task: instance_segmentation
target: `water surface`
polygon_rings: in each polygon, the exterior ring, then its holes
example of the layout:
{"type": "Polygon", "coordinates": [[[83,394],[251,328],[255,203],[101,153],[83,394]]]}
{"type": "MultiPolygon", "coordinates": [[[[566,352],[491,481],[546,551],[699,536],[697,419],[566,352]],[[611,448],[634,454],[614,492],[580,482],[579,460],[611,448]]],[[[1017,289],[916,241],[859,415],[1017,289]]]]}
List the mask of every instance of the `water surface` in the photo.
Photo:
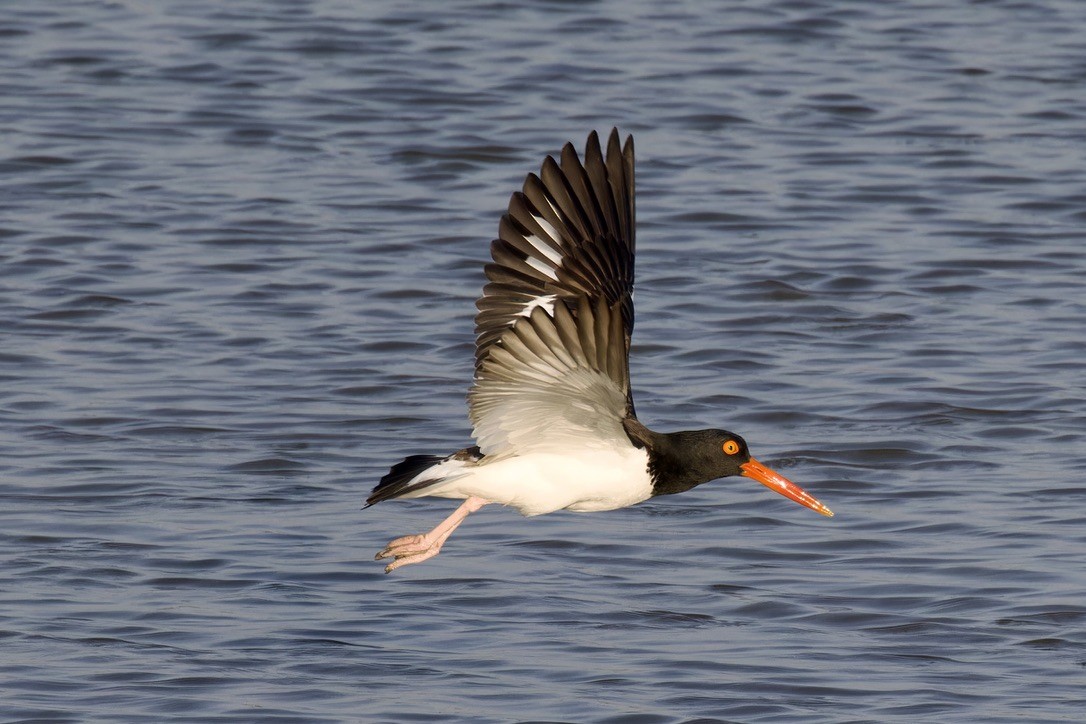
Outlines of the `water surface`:
{"type": "Polygon", "coordinates": [[[227,4],[42,3],[7,10],[0,22],[0,711],[3,721],[606,722],[1078,721],[1086,707],[1086,250],[1086,7],[1074,2],[889,2],[392,4],[246,1],[227,4]],[[392,462],[409,453],[452,451],[470,440],[463,399],[471,373],[472,303],[482,284],[481,266],[509,195],[549,152],[615,125],[635,134],[638,151],[638,317],[632,372],[640,417],[658,430],[726,426],[838,513],[826,520],[746,480],[725,480],[619,512],[527,518],[491,507],[470,518],[437,559],[386,577],[371,557],[389,538],[430,528],[453,507],[448,501],[395,501],[361,512],[363,497],[392,462]]]}

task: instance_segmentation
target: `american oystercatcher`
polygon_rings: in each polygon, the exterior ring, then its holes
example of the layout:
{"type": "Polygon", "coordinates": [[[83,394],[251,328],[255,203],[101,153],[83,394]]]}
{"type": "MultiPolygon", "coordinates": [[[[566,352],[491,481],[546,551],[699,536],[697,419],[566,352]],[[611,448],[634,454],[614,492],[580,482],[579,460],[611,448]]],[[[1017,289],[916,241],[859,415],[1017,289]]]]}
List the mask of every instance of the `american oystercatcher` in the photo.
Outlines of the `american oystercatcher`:
{"type": "Polygon", "coordinates": [[[489,503],[509,505],[528,517],[565,509],[587,513],[630,506],[655,496],[678,493],[723,476],[746,476],[825,516],[834,514],[801,488],[753,458],[742,436],[720,429],[661,433],[647,429],[635,416],[629,380],[628,357],[634,320],[632,297],[635,238],[633,137],[621,144],[617,128],[610,133],[605,156],[595,131],[587,139],[583,165],[571,143],[565,145],[559,161],[547,156],[539,175],[529,174],[521,192],[514,193],[490,249],[494,262],[484,267],[488,283],[477,303],[475,373],[468,399],[476,445],[445,456],[413,455],[394,465],[373,490],[366,507],[391,498],[442,497],[465,501],[429,533],[395,538],[375,558],[392,558],[385,571],[432,558],[466,517],[489,503]]]}

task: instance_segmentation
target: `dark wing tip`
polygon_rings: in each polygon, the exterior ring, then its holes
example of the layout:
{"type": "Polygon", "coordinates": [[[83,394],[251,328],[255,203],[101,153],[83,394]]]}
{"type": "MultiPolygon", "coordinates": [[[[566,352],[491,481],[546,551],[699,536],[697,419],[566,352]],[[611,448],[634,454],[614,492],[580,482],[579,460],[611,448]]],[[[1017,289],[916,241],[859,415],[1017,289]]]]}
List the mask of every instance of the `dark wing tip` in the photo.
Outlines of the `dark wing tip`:
{"type": "Polygon", "coordinates": [[[632,297],[635,223],[633,150],[632,135],[623,140],[616,126],[607,135],[606,149],[601,145],[599,132],[589,132],[582,158],[572,143],[564,144],[558,157],[546,156],[538,174],[528,173],[521,191],[514,193],[499,224],[499,238],[490,247],[494,263],[486,265],[487,286],[477,303],[476,330],[477,335],[476,364],[481,364],[491,346],[500,342],[502,335],[543,300],[557,299],[574,309],[581,295],[593,301],[601,298],[610,306],[621,303],[627,339],[632,332],[633,320],[632,297]]]}

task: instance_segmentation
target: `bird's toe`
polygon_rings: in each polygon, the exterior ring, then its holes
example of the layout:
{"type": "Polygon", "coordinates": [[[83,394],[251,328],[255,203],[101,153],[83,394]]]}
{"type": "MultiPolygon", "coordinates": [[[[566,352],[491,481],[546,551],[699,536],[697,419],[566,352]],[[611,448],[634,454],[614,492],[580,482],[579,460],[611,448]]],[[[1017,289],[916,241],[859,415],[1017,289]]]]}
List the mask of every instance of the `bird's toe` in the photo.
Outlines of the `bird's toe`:
{"type": "Polygon", "coordinates": [[[438,543],[420,551],[407,552],[400,554],[395,554],[395,560],[387,565],[384,570],[386,574],[390,573],[400,567],[423,562],[437,555],[440,551],[441,547],[438,543]]]}
{"type": "Polygon", "coordinates": [[[424,553],[432,548],[433,544],[424,534],[416,534],[394,539],[385,548],[376,554],[374,560],[379,560],[391,557],[399,559],[424,553]]]}

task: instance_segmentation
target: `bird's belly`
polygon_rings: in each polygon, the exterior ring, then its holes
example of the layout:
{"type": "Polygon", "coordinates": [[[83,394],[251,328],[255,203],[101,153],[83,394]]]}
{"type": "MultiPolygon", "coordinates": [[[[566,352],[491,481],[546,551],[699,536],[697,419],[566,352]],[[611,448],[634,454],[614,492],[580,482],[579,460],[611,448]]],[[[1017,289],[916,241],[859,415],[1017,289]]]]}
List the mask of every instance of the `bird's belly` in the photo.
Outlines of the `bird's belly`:
{"type": "Polygon", "coordinates": [[[489,501],[514,507],[527,517],[565,509],[580,512],[602,511],[631,506],[652,496],[652,485],[647,470],[648,457],[643,450],[632,447],[628,450],[553,454],[535,453],[479,465],[469,474],[442,486],[429,494],[447,497],[479,496],[489,501]]]}

